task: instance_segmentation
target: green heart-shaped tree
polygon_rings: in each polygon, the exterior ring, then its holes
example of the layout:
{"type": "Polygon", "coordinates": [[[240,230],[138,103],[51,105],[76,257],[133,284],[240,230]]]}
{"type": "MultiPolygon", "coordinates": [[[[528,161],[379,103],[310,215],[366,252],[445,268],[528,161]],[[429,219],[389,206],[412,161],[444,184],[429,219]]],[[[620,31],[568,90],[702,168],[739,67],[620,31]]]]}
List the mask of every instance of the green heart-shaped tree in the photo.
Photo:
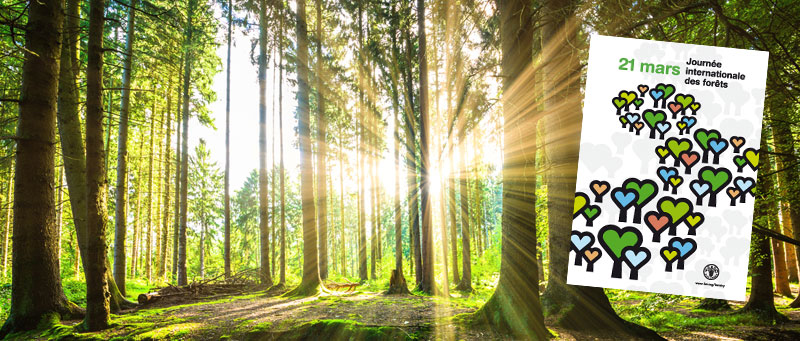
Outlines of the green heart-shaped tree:
{"type": "Polygon", "coordinates": [[[699,174],[699,180],[707,181],[710,185],[708,206],[712,207],[716,207],[716,195],[727,185],[731,182],[731,172],[727,169],[722,167],[718,168],[715,168],[711,166],[706,166],[701,168],[699,174]]]}
{"type": "Polygon", "coordinates": [[[633,223],[639,224],[642,220],[641,219],[642,210],[645,205],[654,199],[657,188],[655,181],[649,179],[641,180],[634,178],[629,178],[623,182],[623,188],[636,191],[637,195],[637,200],[633,203],[634,211],[633,223]]]}
{"type": "Polygon", "coordinates": [[[622,253],[624,248],[629,247],[639,247],[642,243],[643,238],[640,231],[632,226],[621,228],[615,225],[605,225],[598,233],[600,244],[607,254],[613,261],[611,278],[622,278],[622,272],[623,257],[622,253]]]}

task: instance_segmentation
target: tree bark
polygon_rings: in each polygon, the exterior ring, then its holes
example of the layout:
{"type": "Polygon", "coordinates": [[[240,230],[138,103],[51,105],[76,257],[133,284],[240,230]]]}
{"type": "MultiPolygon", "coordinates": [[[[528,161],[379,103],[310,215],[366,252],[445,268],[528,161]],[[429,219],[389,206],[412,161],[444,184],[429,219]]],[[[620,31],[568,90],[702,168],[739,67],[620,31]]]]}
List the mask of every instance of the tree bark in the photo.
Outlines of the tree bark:
{"type": "MultiPolygon", "coordinates": [[[[443,173],[438,174],[440,183],[442,186],[440,190],[440,219],[441,223],[440,227],[442,254],[443,274],[444,272],[443,281],[442,293],[445,297],[449,297],[450,283],[448,276],[449,272],[448,267],[448,247],[447,243],[448,239],[447,229],[446,204],[446,195],[447,193],[446,184],[443,173]]],[[[440,146],[442,149],[443,142],[440,146]]]]}
{"type": "MultiPolygon", "coordinates": [[[[393,205],[394,211],[395,247],[394,246],[395,260],[395,267],[390,277],[390,284],[387,294],[410,294],[403,272],[402,245],[402,223],[400,195],[400,179],[399,172],[401,168],[399,151],[400,147],[400,142],[399,129],[400,123],[399,94],[400,90],[398,82],[398,71],[396,63],[390,66],[391,86],[392,115],[394,124],[393,140],[394,142],[394,164],[395,168],[393,205]]],[[[391,10],[390,25],[393,29],[391,32],[391,52],[392,60],[398,60],[397,32],[399,28],[399,19],[396,10],[396,4],[391,4],[391,10]]]]}
{"type": "Polygon", "coordinates": [[[136,157],[137,161],[136,164],[135,177],[136,209],[134,215],[134,227],[132,239],[132,250],[130,270],[130,277],[136,277],[138,273],[138,270],[141,265],[139,261],[141,251],[139,246],[141,242],[141,214],[142,198],[141,196],[143,191],[142,186],[142,164],[141,159],[143,158],[144,140],[145,140],[143,131],[140,135],[138,148],[136,150],[138,154],[136,157]]]}
{"type": "Polygon", "coordinates": [[[157,276],[162,279],[166,279],[167,253],[168,234],[170,197],[170,186],[169,181],[171,177],[171,145],[172,123],[171,121],[173,114],[171,110],[172,99],[171,82],[171,76],[167,91],[167,108],[165,112],[166,120],[166,142],[164,146],[163,157],[162,161],[165,165],[165,172],[163,180],[164,190],[162,202],[163,209],[161,239],[158,272],[157,276]]]}
{"type": "MultiPolygon", "coordinates": [[[[277,254],[276,241],[278,236],[276,232],[277,206],[277,181],[276,158],[277,153],[276,146],[276,129],[277,125],[276,120],[276,103],[277,91],[273,91],[277,86],[277,62],[273,61],[273,76],[272,111],[272,116],[271,139],[270,146],[272,153],[269,171],[273,182],[273,189],[270,193],[269,197],[270,201],[270,218],[271,250],[271,274],[274,280],[277,276],[277,254]]],[[[277,48],[272,51],[273,55],[277,52],[277,48]]]]}
{"type": "MultiPolygon", "coordinates": [[[[773,122],[773,126],[775,150],[779,154],[775,157],[784,165],[791,165],[795,163],[797,154],[792,133],[791,127],[788,122],[790,113],[785,108],[787,108],[786,103],[775,98],[771,100],[769,107],[769,115],[773,122]]],[[[791,225],[792,235],[794,239],[800,239],[800,186],[796,180],[800,175],[796,167],[790,167],[783,166],[778,174],[781,190],[785,199],[784,204],[788,208],[782,212],[785,224],[788,221],[791,225]]],[[[790,307],[796,308],[800,306],[800,294],[790,303],[790,307]]],[[[800,248],[794,247],[795,258],[800,259],[800,248]]],[[[764,174],[763,169],[760,173],[764,174]]]]}
{"type": "MultiPolygon", "coordinates": [[[[366,152],[365,158],[366,166],[364,178],[368,179],[369,198],[367,199],[370,203],[370,257],[370,280],[376,280],[376,265],[378,256],[377,247],[377,227],[376,192],[377,190],[375,178],[375,162],[374,148],[375,150],[374,127],[371,106],[370,100],[367,111],[367,117],[366,142],[365,146],[366,152]]],[[[368,83],[367,88],[371,87],[368,83]]]]}
{"type": "Polygon", "coordinates": [[[450,223],[451,239],[450,237],[451,246],[454,283],[459,283],[461,276],[459,275],[458,264],[458,246],[457,223],[456,194],[455,185],[456,177],[452,157],[450,157],[449,160],[451,172],[450,177],[444,185],[449,194],[448,203],[450,214],[450,223]]]}
{"type": "Polygon", "coordinates": [[[186,264],[187,260],[186,239],[188,204],[188,143],[189,109],[191,73],[194,55],[192,48],[191,49],[194,31],[193,26],[194,12],[197,5],[197,0],[189,0],[187,11],[187,25],[185,31],[185,41],[183,87],[183,128],[181,180],[180,228],[178,237],[177,278],[178,285],[188,285],[186,264]]]}
{"type": "MultiPolygon", "coordinates": [[[[788,278],[789,282],[794,283],[798,282],[799,267],[795,249],[797,247],[788,243],[784,243],[784,248],[787,262],[788,278]]],[[[782,200],[780,205],[781,219],[781,223],[783,230],[783,234],[789,236],[793,235],[789,204],[784,200],[782,200]]],[[[776,162],[776,169],[784,169],[783,164],[776,162]]],[[[785,185],[778,184],[778,188],[783,189],[785,185]]],[[[779,161],[781,157],[776,157],[776,160],[779,161]]]]}
{"type": "Polygon", "coordinates": [[[270,270],[269,251],[269,228],[268,223],[269,219],[268,206],[268,181],[266,165],[267,161],[266,130],[266,73],[268,36],[267,15],[267,0],[261,0],[259,7],[259,44],[258,71],[259,97],[259,219],[260,241],[260,278],[261,284],[267,287],[271,287],[273,283],[270,270]]]}
{"type": "Polygon", "coordinates": [[[326,188],[327,170],[326,160],[327,152],[327,144],[326,140],[327,124],[325,96],[326,92],[324,80],[327,74],[325,71],[324,61],[322,57],[322,43],[324,38],[322,28],[322,0],[315,0],[316,10],[316,36],[317,40],[316,53],[316,60],[317,68],[316,72],[317,104],[317,122],[318,126],[317,147],[317,173],[318,209],[317,214],[319,253],[319,270],[321,279],[327,279],[328,275],[328,259],[327,236],[328,232],[327,221],[327,192],[326,188]]]}
{"type": "MultiPolygon", "coordinates": [[[[775,289],[778,294],[789,297],[793,297],[789,283],[788,272],[785,252],[784,247],[784,242],[771,238],[772,250],[774,267],[775,289]]],[[[781,226],[779,222],[778,212],[776,207],[770,207],[769,218],[769,227],[776,232],[781,234],[781,226]]],[[[771,203],[770,206],[774,206],[778,203],[771,203]]]]}
{"type": "Polygon", "coordinates": [[[298,67],[297,71],[298,89],[297,95],[298,99],[298,133],[299,137],[301,181],[300,182],[302,213],[303,247],[303,273],[302,280],[299,286],[285,295],[289,296],[308,296],[315,295],[324,287],[321,283],[319,274],[316,225],[315,220],[315,212],[313,192],[313,170],[311,162],[311,142],[309,120],[309,94],[308,71],[308,42],[305,0],[297,0],[297,32],[298,46],[297,53],[298,67]]]}
{"type": "MultiPolygon", "coordinates": [[[[776,155],[775,160],[776,169],[779,170],[777,181],[777,188],[779,189],[782,200],[780,202],[780,221],[784,236],[794,236],[791,213],[790,197],[789,190],[795,186],[790,179],[787,179],[787,171],[797,172],[793,167],[786,168],[783,160],[786,156],[776,155]]],[[[797,252],[794,245],[787,243],[781,243],[784,249],[787,268],[788,281],[794,283],[798,282],[798,267],[797,252]]],[[[784,134],[785,129],[777,127],[786,123],[776,121],[773,125],[772,131],[774,138],[774,148],[779,153],[787,153],[791,156],[793,147],[791,144],[792,139],[789,139],[789,146],[783,145],[787,143],[786,139],[779,135],[784,134]]],[[[791,165],[794,161],[788,160],[787,165],[791,165]]]]}
{"type": "Polygon", "coordinates": [[[530,89],[521,84],[535,84],[530,66],[532,60],[533,34],[532,10],[526,1],[512,0],[501,0],[498,4],[501,38],[503,86],[503,167],[501,255],[500,279],[494,293],[486,304],[475,313],[474,317],[498,331],[527,339],[545,339],[551,336],[544,324],[542,310],[539,298],[537,252],[535,179],[536,121],[534,106],[525,102],[531,98],[530,89]],[[525,148],[519,148],[527,143],[532,143],[525,148]]]}
{"type": "Polygon", "coordinates": [[[280,255],[280,275],[278,287],[283,288],[285,285],[286,261],[286,243],[285,188],[284,148],[282,103],[283,85],[283,51],[284,27],[283,0],[279,5],[280,19],[279,28],[279,42],[278,46],[279,56],[279,74],[278,99],[280,154],[280,185],[281,207],[281,240],[280,244],[281,248],[280,255]]]}
{"type": "MultiPolygon", "coordinates": [[[[751,279],[751,286],[750,295],[744,307],[736,312],[743,313],[752,313],[760,320],[771,323],[787,321],[789,319],[777,311],[774,304],[773,295],[772,271],[769,237],[753,231],[751,235],[750,269],[751,279]]],[[[759,176],[757,180],[757,190],[754,218],[769,226],[771,212],[775,204],[772,200],[775,191],[770,156],[765,152],[768,148],[766,141],[769,130],[765,128],[761,138],[761,151],[759,155],[759,176]]]]}
{"type": "MultiPolygon", "coordinates": [[[[81,130],[79,112],[79,95],[77,87],[77,72],[79,68],[77,46],[79,39],[78,33],[79,5],[79,0],[70,0],[67,4],[67,15],[65,15],[65,25],[63,47],[61,51],[62,61],[59,84],[58,114],[57,119],[65,171],[72,215],[77,237],[77,247],[80,251],[80,255],[87,255],[86,217],[87,197],[85,148],[81,130]]],[[[111,312],[116,312],[123,308],[135,306],[133,302],[126,300],[115,283],[109,262],[106,267],[107,271],[106,277],[111,295],[111,312]]],[[[85,269],[86,259],[81,259],[85,269]]]]}
{"type": "MultiPolygon", "coordinates": [[[[6,219],[4,231],[3,236],[3,265],[2,278],[6,280],[7,270],[7,262],[9,253],[8,250],[8,241],[11,228],[11,223],[13,207],[12,193],[13,183],[14,178],[13,171],[14,166],[12,161],[9,166],[8,179],[8,183],[6,191],[7,204],[6,205],[6,219]]],[[[76,267],[76,275],[78,271],[76,267]]],[[[76,265],[77,263],[77,257],[76,259],[76,265]]]]}
{"type": "Polygon", "coordinates": [[[226,98],[225,144],[226,148],[225,161],[224,188],[224,271],[226,280],[231,274],[231,264],[230,249],[231,245],[230,238],[231,233],[230,216],[230,123],[230,85],[231,49],[232,18],[233,6],[232,0],[228,0],[227,4],[228,8],[227,19],[228,19],[227,36],[226,98]]]}
{"type": "MultiPolygon", "coordinates": [[[[181,219],[181,205],[182,201],[181,180],[183,167],[182,162],[183,153],[182,152],[182,125],[183,117],[182,113],[183,103],[183,96],[181,90],[183,86],[183,72],[179,70],[178,103],[178,111],[176,119],[176,153],[175,160],[176,168],[175,179],[174,218],[173,227],[172,250],[172,266],[171,271],[173,281],[177,282],[178,264],[178,244],[181,219]]],[[[182,59],[181,66],[186,62],[182,59]]]]}
{"type": "Polygon", "coordinates": [[[421,238],[423,264],[423,271],[421,291],[428,294],[433,294],[436,287],[434,279],[432,212],[430,198],[430,189],[431,185],[430,174],[430,161],[428,141],[429,131],[428,104],[428,77],[425,28],[425,5],[424,0],[417,0],[417,18],[419,46],[418,59],[420,70],[419,74],[420,110],[420,154],[422,162],[420,169],[421,177],[421,201],[422,209],[421,238]]]}
{"type": "MultiPolygon", "coordinates": [[[[596,334],[617,337],[660,338],[654,331],[623,320],[616,314],[602,288],[566,285],[568,261],[569,238],[572,228],[572,217],[569,213],[573,203],[576,179],[581,118],[580,67],[576,46],[584,45],[578,34],[578,23],[573,18],[578,4],[573,0],[549,0],[544,5],[545,16],[549,19],[542,29],[542,42],[546,80],[544,94],[546,107],[544,129],[545,150],[551,163],[547,177],[548,195],[550,264],[546,290],[541,298],[546,315],[555,317],[559,325],[568,329],[589,331],[596,334]]],[[[518,146],[510,143],[505,146],[518,146]]]]}
{"type": "Polygon", "coordinates": [[[114,253],[114,267],[113,274],[121,293],[125,296],[126,264],[126,257],[125,244],[127,224],[127,205],[126,201],[127,191],[127,184],[128,126],[130,107],[131,82],[133,69],[132,65],[133,53],[133,46],[135,38],[135,19],[137,0],[132,0],[128,9],[127,27],[125,53],[123,64],[122,87],[121,103],[118,132],[118,145],[116,177],[115,230],[114,253]]]}
{"type": "Polygon", "coordinates": [[[466,140],[466,134],[462,134],[459,146],[460,162],[461,163],[459,180],[460,185],[461,230],[462,250],[462,277],[456,289],[461,291],[472,292],[473,290],[471,283],[471,246],[470,239],[471,234],[470,227],[470,208],[468,188],[468,178],[470,177],[468,168],[469,166],[466,160],[465,148],[466,140]]]}
{"type": "MultiPolygon", "coordinates": [[[[438,176],[440,185],[439,192],[440,229],[442,253],[443,277],[442,295],[449,298],[450,282],[448,276],[449,272],[448,265],[448,246],[447,223],[447,210],[446,206],[447,190],[446,181],[444,171],[444,160],[440,157],[438,162],[439,168],[438,176]]],[[[441,122],[438,133],[439,135],[437,150],[441,151],[445,150],[446,123],[449,119],[447,111],[443,116],[440,107],[440,89],[439,72],[434,72],[434,105],[436,114],[441,122]]],[[[438,68],[439,58],[439,46],[435,28],[432,34],[433,40],[433,57],[435,68],[438,68]]],[[[437,16],[433,15],[433,21],[437,22],[437,16]]],[[[445,38],[451,38],[447,34],[445,38]]],[[[446,25],[447,29],[452,26],[446,25]]]]}
{"type": "Polygon", "coordinates": [[[152,236],[153,204],[153,181],[154,145],[156,132],[154,131],[156,118],[156,100],[154,95],[151,113],[149,159],[148,182],[148,197],[147,202],[148,206],[146,223],[145,250],[145,270],[148,284],[152,279],[152,236]]]}
{"type": "MultiPolygon", "coordinates": [[[[404,116],[406,129],[406,146],[407,184],[409,220],[409,226],[410,230],[409,237],[411,240],[410,246],[412,250],[413,268],[415,275],[416,284],[415,289],[419,289],[422,282],[422,258],[420,244],[419,193],[417,169],[417,155],[415,137],[416,124],[414,100],[414,90],[412,78],[413,52],[413,45],[411,39],[409,24],[407,24],[403,31],[406,47],[406,67],[404,71],[405,76],[406,110],[406,115],[404,116]]],[[[406,14],[410,17],[410,4],[406,14]]]]}
{"type": "Polygon", "coordinates": [[[205,237],[206,233],[205,218],[202,212],[200,216],[201,224],[201,229],[199,247],[199,262],[200,276],[201,280],[205,280],[205,237]]]}
{"type": "Polygon", "coordinates": [[[78,313],[79,309],[67,301],[62,289],[59,266],[55,251],[55,206],[53,192],[54,176],[56,103],[58,93],[59,61],[63,22],[62,1],[43,0],[29,3],[25,38],[26,48],[22,72],[22,83],[17,130],[17,144],[15,178],[13,240],[11,307],[10,314],[0,331],[0,338],[13,332],[34,329],[42,321],[57,321],[59,314],[64,317],[78,313]]]}
{"type": "Polygon", "coordinates": [[[357,7],[358,23],[358,63],[357,67],[358,81],[358,115],[355,128],[356,136],[356,160],[358,171],[358,247],[359,278],[362,283],[368,279],[367,266],[367,250],[366,233],[365,220],[366,222],[364,203],[366,199],[365,196],[364,152],[365,148],[364,137],[365,137],[364,130],[365,111],[364,98],[365,85],[363,80],[364,66],[364,54],[366,53],[363,44],[363,14],[362,1],[358,1],[357,7]]]}
{"type": "Polygon", "coordinates": [[[340,272],[342,276],[347,276],[346,258],[345,229],[344,200],[345,200],[344,191],[343,163],[344,163],[343,153],[344,137],[341,125],[339,131],[339,149],[338,153],[339,161],[339,166],[340,206],[340,247],[340,256],[341,270],[340,272]]]}
{"type": "Polygon", "coordinates": [[[103,67],[103,36],[105,0],[91,0],[90,5],[86,81],[86,180],[88,188],[87,209],[87,238],[88,244],[86,258],[86,298],[87,304],[86,315],[83,326],[89,331],[101,330],[109,327],[110,318],[109,293],[108,284],[105,277],[107,264],[106,259],[106,178],[104,162],[102,89],[103,67]]]}

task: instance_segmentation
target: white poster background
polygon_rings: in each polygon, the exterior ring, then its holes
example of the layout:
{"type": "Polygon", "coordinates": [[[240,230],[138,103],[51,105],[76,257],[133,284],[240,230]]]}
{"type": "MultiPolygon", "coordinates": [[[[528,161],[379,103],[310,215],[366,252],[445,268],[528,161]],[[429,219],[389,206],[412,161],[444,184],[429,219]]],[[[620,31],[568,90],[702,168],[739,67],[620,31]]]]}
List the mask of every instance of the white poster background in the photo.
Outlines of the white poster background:
{"type": "MultiPolygon", "coordinates": [[[[756,179],[756,171],[748,165],[739,173],[733,159],[747,148],[759,149],[768,57],[766,52],[592,35],[590,44],[576,192],[585,193],[589,199],[588,205],[601,208],[590,227],[580,211],[573,221],[573,231],[590,232],[594,242],[580,253],[582,266],[574,265],[579,253],[574,248],[587,241],[572,237],[567,284],[725,299],[741,301],[745,299],[754,196],[748,193],[745,202],[730,206],[732,200],[725,191],[734,186],[734,178],[739,176],[756,179]],[[671,137],[691,139],[692,151],[702,152],[693,136],[698,128],[718,130],[728,146],[720,155],[718,165],[712,165],[712,155],[706,164],[698,160],[691,168],[691,174],[686,174],[683,164],[675,168],[683,179],[675,194],[663,190],[664,184],[657,173],[659,167],[673,167],[673,158],[668,156],[664,164],[660,164],[655,148],[671,137]],[[638,271],[638,280],[630,279],[631,267],[623,261],[621,278],[611,278],[613,260],[601,245],[599,230],[610,223],[621,228],[631,226],[642,233],[641,247],[649,250],[650,258],[638,271]],[[652,242],[653,232],[645,223],[645,213],[658,211],[658,200],[664,196],[688,199],[693,205],[692,211],[701,213],[705,220],[696,228],[696,235],[688,235],[688,224],[680,223],[675,236],[668,235],[666,227],[660,235],[660,242],[652,242]],[[642,115],[646,109],[663,110],[671,127],[665,134],[665,140],[648,138],[650,129],[645,125],[638,136],[622,126],[613,101],[623,91],[634,92],[644,102],[638,111],[632,103],[629,111],[621,109],[621,116],[631,113],[642,115]],[[642,208],[642,223],[632,223],[633,208],[628,209],[627,222],[619,222],[620,209],[612,199],[612,190],[621,186],[627,178],[650,179],[657,184],[655,197],[642,208]],[[697,198],[690,189],[690,182],[698,179],[699,170],[706,165],[727,168],[731,173],[731,182],[717,193],[716,207],[709,207],[707,194],[702,205],[695,205],[697,198]],[[649,92],[659,84],[674,84],[675,90],[666,103],[675,102],[677,94],[689,94],[702,105],[693,116],[689,110],[673,119],[670,109],[653,108],[654,101],[649,92]],[[683,270],[676,269],[677,262],[673,260],[671,273],[665,270],[667,262],[660,255],[662,247],[668,246],[673,237],[693,239],[696,244],[693,253],[686,257],[683,270]],[[745,74],[745,80],[740,80],[688,75],[687,68],[745,74]],[[642,63],[678,66],[680,75],[640,72],[642,63]],[[598,203],[589,185],[594,180],[608,181],[610,187],[602,194],[602,202],[598,203]],[[689,134],[680,134],[676,125],[684,116],[697,119],[689,134]],[[594,262],[592,272],[587,271],[588,258],[582,253],[594,248],[599,249],[601,254],[594,262]],[[731,136],[743,137],[746,141],[737,154],[731,144],[731,136]],[[686,65],[689,59],[719,63],[721,67],[686,65]],[[702,79],[727,82],[727,88],[703,85],[702,79]],[[620,70],[621,58],[634,59],[633,69],[620,70]],[[701,81],[700,85],[686,85],[686,78],[701,81]],[[646,85],[649,89],[642,95],[638,85],[646,85]],[[718,270],[716,274],[711,268],[713,264],[718,270]]],[[[642,259],[643,253],[630,249],[633,262],[642,259]]]]}

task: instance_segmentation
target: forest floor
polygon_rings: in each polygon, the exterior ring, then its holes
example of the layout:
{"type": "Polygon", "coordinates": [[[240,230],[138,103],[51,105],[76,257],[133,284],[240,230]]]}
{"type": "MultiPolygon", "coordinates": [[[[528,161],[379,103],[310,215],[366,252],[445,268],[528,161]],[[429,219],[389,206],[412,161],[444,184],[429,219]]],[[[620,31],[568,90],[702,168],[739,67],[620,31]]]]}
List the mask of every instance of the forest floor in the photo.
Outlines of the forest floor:
{"type": "MultiPolygon", "coordinates": [[[[279,296],[282,292],[255,291],[236,295],[161,301],[112,316],[113,328],[97,333],[75,333],[73,327],[81,321],[65,321],[60,325],[50,329],[16,336],[27,339],[103,339],[163,340],[186,339],[217,340],[323,339],[338,340],[384,339],[505,340],[511,338],[481,327],[467,326],[456,315],[473,312],[483,303],[479,295],[463,296],[453,291],[450,298],[410,295],[384,295],[368,287],[350,293],[333,291],[318,296],[305,298],[287,298],[279,296]]],[[[780,296],[774,298],[779,309],[790,321],[779,325],[761,323],[752,315],[709,311],[694,309],[699,300],[680,296],[651,294],[638,292],[609,290],[608,294],[619,314],[629,320],[651,328],[667,339],[684,340],[714,339],[737,340],[800,340],[800,312],[787,307],[791,299],[780,296]]],[[[591,335],[564,330],[547,323],[556,339],[571,340],[596,339],[591,335]]],[[[740,303],[732,302],[733,310],[742,307],[740,303]]]]}

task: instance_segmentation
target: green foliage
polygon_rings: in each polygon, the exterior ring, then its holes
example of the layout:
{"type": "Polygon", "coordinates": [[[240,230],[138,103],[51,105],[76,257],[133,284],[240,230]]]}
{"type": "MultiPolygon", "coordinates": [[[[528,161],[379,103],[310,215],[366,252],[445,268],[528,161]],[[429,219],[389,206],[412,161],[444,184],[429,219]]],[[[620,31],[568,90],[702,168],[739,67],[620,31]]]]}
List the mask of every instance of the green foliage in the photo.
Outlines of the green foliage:
{"type": "Polygon", "coordinates": [[[0,320],[5,321],[8,316],[11,305],[11,283],[2,283],[0,286],[0,320]]]}
{"type": "Polygon", "coordinates": [[[223,175],[216,163],[211,161],[211,155],[205,141],[201,139],[195,150],[195,154],[190,157],[188,202],[189,200],[189,220],[193,222],[191,232],[187,237],[192,237],[187,243],[202,243],[189,258],[189,272],[201,278],[208,274],[212,276],[221,272],[224,265],[222,263],[223,251],[220,247],[223,236],[221,231],[223,210],[222,201],[223,175]]]}

